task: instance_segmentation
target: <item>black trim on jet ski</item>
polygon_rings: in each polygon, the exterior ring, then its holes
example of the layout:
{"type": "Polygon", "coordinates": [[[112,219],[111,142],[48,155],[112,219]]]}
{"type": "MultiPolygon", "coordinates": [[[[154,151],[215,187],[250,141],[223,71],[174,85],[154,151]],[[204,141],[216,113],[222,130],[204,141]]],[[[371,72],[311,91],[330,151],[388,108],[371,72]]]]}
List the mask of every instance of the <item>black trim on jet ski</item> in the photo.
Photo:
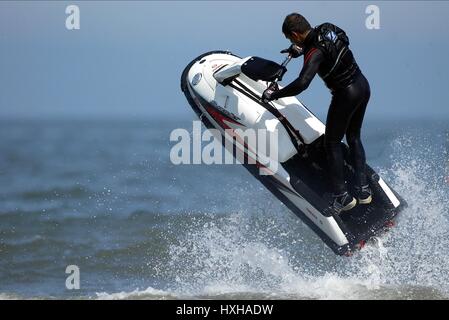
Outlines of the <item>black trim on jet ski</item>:
{"type": "Polygon", "coordinates": [[[277,118],[284,127],[289,135],[293,144],[297,150],[299,154],[303,154],[306,152],[305,147],[306,145],[299,131],[295,129],[285,117],[275,108],[269,104],[263,103],[260,99],[260,97],[258,97],[245,86],[244,84],[237,80],[232,81],[240,85],[242,87],[240,88],[231,83],[230,82],[229,86],[245,95],[246,96],[256,102],[263,107],[277,118]],[[302,143],[298,143],[299,140],[302,143]]]}

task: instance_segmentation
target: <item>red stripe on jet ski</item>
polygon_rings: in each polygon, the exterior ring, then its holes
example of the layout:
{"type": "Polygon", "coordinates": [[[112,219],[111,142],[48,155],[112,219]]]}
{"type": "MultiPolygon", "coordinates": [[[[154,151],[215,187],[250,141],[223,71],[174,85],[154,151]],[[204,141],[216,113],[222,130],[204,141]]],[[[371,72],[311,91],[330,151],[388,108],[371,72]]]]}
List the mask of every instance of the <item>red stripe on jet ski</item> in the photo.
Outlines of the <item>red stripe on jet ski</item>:
{"type": "MultiPolygon", "coordinates": [[[[206,106],[206,109],[213,118],[225,129],[230,129],[232,133],[232,136],[236,138],[239,142],[241,144],[243,144],[244,148],[256,154],[258,154],[248,146],[247,143],[234,133],[233,129],[227,125],[224,121],[227,121],[238,125],[243,126],[242,124],[226,116],[214,108],[210,106],[206,106]]],[[[246,150],[242,150],[247,157],[254,161],[257,167],[258,168],[263,169],[267,171],[271,174],[275,174],[269,168],[250,156],[246,150]]]]}
{"type": "Polygon", "coordinates": [[[228,122],[233,123],[238,125],[243,126],[242,124],[216,110],[216,109],[210,106],[206,106],[206,109],[211,116],[225,129],[232,129],[224,122],[225,120],[228,122]]]}
{"type": "Polygon", "coordinates": [[[250,147],[241,137],[234,132],[234,129],[228,127],[226,131],[228,135],[229,134],[239,142],[244,147],[243,149],[236,145],[236,149],[237,148],[246,155],[247,158],[252,160],[258,169],[262,169],[268,172],[271,175],[276,174],[265,165],[261,163],[256,159],[250,156],[248,152],[246,151],[248,150],[252,152],[257,155],[257,152],[250,147]]]}

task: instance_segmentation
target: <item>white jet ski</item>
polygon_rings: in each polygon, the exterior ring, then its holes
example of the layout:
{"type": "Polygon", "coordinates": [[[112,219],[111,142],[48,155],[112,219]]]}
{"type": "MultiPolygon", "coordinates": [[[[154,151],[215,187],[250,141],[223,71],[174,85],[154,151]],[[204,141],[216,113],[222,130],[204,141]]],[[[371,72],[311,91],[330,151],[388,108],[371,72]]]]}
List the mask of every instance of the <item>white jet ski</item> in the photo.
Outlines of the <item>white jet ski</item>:
{"type": "MultiPolygon", "coordinates": [[[[285,66],[290,58],[286,59],[282,65],[257,57],[241,58],[227,51],[212,51],[195,58],[184,70],[181,79],[181,88],[191,106],[206,127],[210,129],[218,129],[222,136],[223,145],[235,156],[235,147],[249,157],[253,157],[254,148],[235,138],[232,144],[226,143],[225,130],[252,128],[257,129],[278,130],[278,166],[276,172],[269,175],[260,175],[261,164],[242,163],[258,180],[303,221],[338,255],[349,255],[359,249],[370,239],[389,229],[394,223],[394,217],[408,205],[372,168],[367,165],[367,174],[370,186],[373,192],[373,201],[368,205],[358,205],[350,211],[338,213],[331,207],[332,193],[323,144],[325,125],[295,97],[287,97],[268,103],[261,102],[262,92],[271,84],[281,79],[286,70],[285,66]]],[[[345,155],[345,174],[350,193],[355,194],[352,185],[354,170],[351,164],[347,145],[342,142],[345,155]]]]}

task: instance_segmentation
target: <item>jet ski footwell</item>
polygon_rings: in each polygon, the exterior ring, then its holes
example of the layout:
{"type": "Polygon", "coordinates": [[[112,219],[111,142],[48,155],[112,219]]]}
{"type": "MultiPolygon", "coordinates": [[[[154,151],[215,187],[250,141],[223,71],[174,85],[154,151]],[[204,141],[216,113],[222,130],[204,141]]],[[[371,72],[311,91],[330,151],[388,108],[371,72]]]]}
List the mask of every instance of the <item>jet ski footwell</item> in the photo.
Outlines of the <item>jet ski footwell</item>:
{"type": "MultiPolygon", "coordinates": [[[[298,152],[278,165],[282,174],[266,175],[260,175],[260,166],[244,163],[245,168],[307,225],[338,255],[349,255],[360,248],[372,238],[379,235],[392,226],[395,217],[408,205],[368,164],[366,170],[370,186],[373,192],[373,201],[367,205],[359,204],[349,211],[338,214],[331,208],[332,196],[325,152],[323,147],[324,133],[322,124],[303,104],[296,100],[298,110],[307,114],[308,120],[312,117],[320,123],[315,126],[315,131],[319,132],[310,143],[302,146],[304,152],[298,152]]],[[[224,55],[228,55],[238,62],[237,57],[226,51],[213,51],[202,55],[193,60],[185,69],[181,78],[181,87],[190,105],[207,128],[212,129],[222,129],[219,122],[214,117],[216,112],[210,113],[211,108],[220,112],[220,108],[216,109],[216,102],[208,101],[207,94],[198,89],[193,88],[199,69],[203,73],[208,72],[205,60],[218,57],[222,60],[224,55]],[[198,66],[204,63],[205,66],[198,66]]],[[[351,193],[355,194],[353,187],[354,170],[350,160],[347,144],[342,143],[345,159],[345,176],[351,193]]],[[[224,84],[217,82],[212,90],[218,91],[231,84],[233,80],[241,77],[238,73],[224,84]]],[[[259,85],[242,75],[248,87],[259,85]]],[[[249,111],[261,104],[257,99],[253,99],[249,111]]],[[[225,106],[229,112],[238,112],[230,106],[225,106]]],[[[234,145],[232,150],[227,150],[235,155],[234,145]]],[[[238,95],[234,90],[231,94],[238,95]]],[[[225,140],[222,135],[223,147],[225,140]]],[[[306,125],[300,123],[296,126],[306,125]]]]}

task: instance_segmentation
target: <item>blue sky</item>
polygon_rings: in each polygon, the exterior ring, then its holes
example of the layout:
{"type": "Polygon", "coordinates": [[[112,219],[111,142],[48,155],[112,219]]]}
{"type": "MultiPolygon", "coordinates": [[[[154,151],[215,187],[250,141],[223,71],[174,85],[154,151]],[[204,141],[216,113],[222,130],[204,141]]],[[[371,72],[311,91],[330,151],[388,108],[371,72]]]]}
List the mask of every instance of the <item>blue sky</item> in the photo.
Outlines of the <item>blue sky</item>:
{"type": "MultiPolygon", "coordinates": [[[[193,114],[179,88],[179,77],[185,65],[198,55],[209,50],[226,49],[242,56],[255,55],[281,62],[280,49],[289,45],[281,33],[281,25],[285,16],[292,12],[301,12],[314,25],[329,21],[345,29],[350,37],[352,50],[371,85],[372,93],[368,114],[380,117],[400,116],[415,117],[425,114],[432,117],[449,118],[449,30],[449,3],[441,1],[434,2],[404,1],[395,2],[333,1],[326,2],[278,1],[209,1],[67,2],[52,1],[46,2],[0,2],[0,117],[77,117],[190,118],[193,114]],[[81,13],[81,30],[70,31],[65,28],[65,8],[72,3],[78,5],[81,13]],[[368,30],[365,26],[365,9],[370,3],[380,7],[380,30],[368,30]]],[[[322,118],[326,113],[331,95],[317,76],[309,89],[299,97],[322,118]]],[[[303,59],[297,59],[289,65],[289,71],[283,83],[293,80],[299,73],[303,59]]]]}

